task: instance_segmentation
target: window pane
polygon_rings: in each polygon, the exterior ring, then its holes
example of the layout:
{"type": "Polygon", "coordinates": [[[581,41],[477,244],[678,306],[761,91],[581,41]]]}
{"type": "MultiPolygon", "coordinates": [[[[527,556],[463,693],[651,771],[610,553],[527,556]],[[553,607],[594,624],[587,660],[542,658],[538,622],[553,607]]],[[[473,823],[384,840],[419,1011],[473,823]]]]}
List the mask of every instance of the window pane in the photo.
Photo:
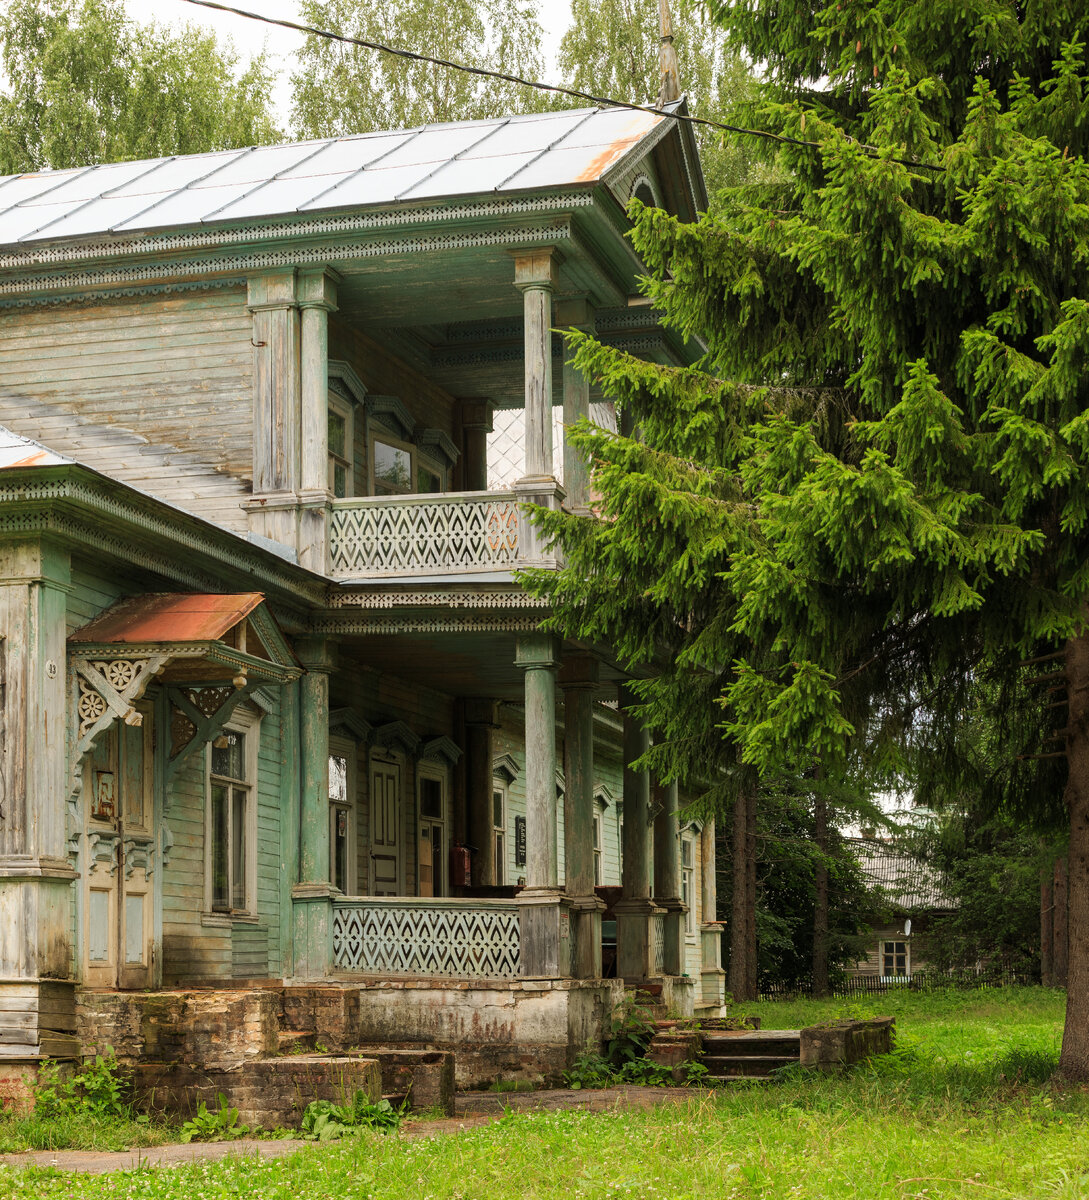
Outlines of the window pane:
{"type": "Polygon", "coordinates": [[[493,792],[493,826],[496,828],[504,828],[503,800],[503,793],[497,790],[493,792]]]}
{"type": "Polygon", "coordinates": [[[347,422],[344,416],[331,408],[328,413],[328,447],[329,453],[340,458],[347,458],[347,422]]]}
{"type": "Polygon", "coordinates": [[[329,796],[330,800],[344,803],[348,802],[348,762],[346,757],[334,754],[330,754],[329,759],[329,796]]]}
{"type": "Polygon", "coordinates": [[[417,493],[439,493],[442,489],[442,482],[440,476],[433,470],[421,465],[417,471],[417,493]]]}
{"type": "Polygon", "coordinates": [[[503,833],[497,832],[494,839],[495,865],[495,881],[497,885],[502,885],[505,881],[505,839],[503,833]]]}
{"type": "Polygon", "coordinates": [[[374,445],[375,488],[380,486],[393,491],[408,491],[412,485],[412,459],[409,451],[375,440],[374,445]]]}
{"type": "Polygon", "coordinates": [[[228,878],[228,789],[221,785],[214,785],[211,790],[211,862],[212,884],[212,909],[221,911],[229,909],[228,878]]]}
{"type": "Polygon", "coordinates": [[[227,731],[217,737],[213,742],[211,768],[213,775],[240,780],[245,780],[244,763],[244,734],[234,731],[227,731]]]}
{"type": "Polygon", "coordinates": [[[246,910],[246,868],[247,862],[246,839],[246,815],[247,793],[240,789],[232,789],[231,868],[231,906],[237,910],[246,910]]]}
{"type": "Polygon", "coordinates": [[[349,817],[347,808],[337,807],[333,811],[333,853],[332,857],[333,877],[332,881],[335,887],[346,893],[350,892],[348,879],[349,817]]]}
{"type": "Polygon", "coordinates": [[[442,786],[439,780],[423,777],[420,782],[420,800],[421,816],[442,820],[442,786]]]}
{"type": "Polygon", "coordinates": [[[347,469],[345,465],[338,462],[334,462],[332,472],[332,489],[334,498],[346,498],[348,493],[347,474],[347,469]]]}

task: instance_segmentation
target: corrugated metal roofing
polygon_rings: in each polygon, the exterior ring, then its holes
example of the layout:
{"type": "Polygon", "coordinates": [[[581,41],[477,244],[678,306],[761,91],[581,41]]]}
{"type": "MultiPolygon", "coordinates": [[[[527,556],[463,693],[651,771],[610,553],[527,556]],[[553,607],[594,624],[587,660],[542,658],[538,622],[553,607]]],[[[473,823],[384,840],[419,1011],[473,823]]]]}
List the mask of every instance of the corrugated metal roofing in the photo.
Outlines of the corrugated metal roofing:
{"type": "Polygon", "coordinates": [[[891,844],[874,839],[863,838],[851,841],[859,862],[869,881],[883,889],[894,908],[909,911],[929,909],[947,910],[956,907],[954,899],[947,893],[944,881],[930,865],[891,844]]]}
{"type": "Polygon", "coordinates": [[[100,234],[134,234],[184,226],[196,226],[458,196],[496,194],[597,182],[665,118],[654,114],[618,109],[586,109],[439,125],[339,138],[0,178],[0,245],[15,245],[100,234]]]}
{"type": "Polygon", "coordinates": [[[75,642],[120,644],[142,644],[152,642],[197,642],[218,640],[253,611],[265,599],[261,593],[237,594],[150,594],[120,601],[70,635],[69,640],[75,642]]]}
{"type": "Polygon", "coordinates": [[[50,450],[41,444],[16,434],[4,426],[0,426],[0,469],[33,466],[47,466],[69,464],[75,460],[64,457],[50,450]]]}

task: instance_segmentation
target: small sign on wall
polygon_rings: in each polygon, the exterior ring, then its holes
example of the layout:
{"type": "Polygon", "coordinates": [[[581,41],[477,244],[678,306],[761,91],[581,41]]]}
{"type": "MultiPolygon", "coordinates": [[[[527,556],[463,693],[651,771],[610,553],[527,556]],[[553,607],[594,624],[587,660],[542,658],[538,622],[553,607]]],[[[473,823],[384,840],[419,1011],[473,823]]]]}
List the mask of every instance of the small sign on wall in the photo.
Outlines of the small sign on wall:
{"type": "Polygon", "coordinates": [[[515,830],[515,866],[522,866],[526,865],[526,817],[517,815],[514,820],[515,830]]]}

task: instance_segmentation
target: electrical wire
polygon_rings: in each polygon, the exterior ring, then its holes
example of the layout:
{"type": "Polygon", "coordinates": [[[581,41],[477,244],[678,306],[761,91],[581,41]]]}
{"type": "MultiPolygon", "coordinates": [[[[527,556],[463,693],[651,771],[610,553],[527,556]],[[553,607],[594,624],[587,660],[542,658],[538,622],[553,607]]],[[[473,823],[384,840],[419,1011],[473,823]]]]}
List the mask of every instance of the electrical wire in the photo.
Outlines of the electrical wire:
{"type": "MultiPolygon", "coordinates": [[[[587,101],[597,105],[641,112],[696,126],[817,150],[823,149],[821,143],[764,130],[751,129],[687,114],[665,112],[654,107],[597,95],[560,85],[542,83],[499,71],[456,62],[408,50],[392,47],[376,41],[340,34],[303,23],[272,17],[211,0],[180,0],[185,3],[304,33],[327,40],[344,43],[409,60],[587,101]]],[[[943,166],[922,161],[892,157],[890,161],[912,168],[943,172],[943,166]]],[[[873,158],[882,157],[878,148],[861,143],[856,143],[866,155],[873,158]]]]}

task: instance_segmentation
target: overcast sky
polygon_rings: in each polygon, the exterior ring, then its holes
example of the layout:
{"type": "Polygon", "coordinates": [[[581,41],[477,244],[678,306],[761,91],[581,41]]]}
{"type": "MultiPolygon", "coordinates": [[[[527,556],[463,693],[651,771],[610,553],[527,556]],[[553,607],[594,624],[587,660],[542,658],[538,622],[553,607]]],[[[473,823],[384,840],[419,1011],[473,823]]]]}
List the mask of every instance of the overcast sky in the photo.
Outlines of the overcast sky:
{"type": "MultiPolygon", "coordinates": [[[[279,77],[274,99],[280,126],[287,129],[290,101],[289,77],[292,67],[292,56],[304,39],[303,34],[248,19],[206,9],[178,0],[125,0],[125,6],[131,17],[139,21],[174,24],[195,23],[215,31],[218,36],[230,38],[238,49],[247,55],[258,53],[266,44],[279,77]]],[[[555,61],[559,42],[568,24],[570,13],[569,0],[541,0],[540,13],[545,32],[546,75],[549,82],[556,79],[555,61]]],[[[297,0],[224,0],[224,2],[268,16],[298,20],[299,14],[297,0]]],[[[426,53],[427,47],[411,47],[426,53]]]]}

